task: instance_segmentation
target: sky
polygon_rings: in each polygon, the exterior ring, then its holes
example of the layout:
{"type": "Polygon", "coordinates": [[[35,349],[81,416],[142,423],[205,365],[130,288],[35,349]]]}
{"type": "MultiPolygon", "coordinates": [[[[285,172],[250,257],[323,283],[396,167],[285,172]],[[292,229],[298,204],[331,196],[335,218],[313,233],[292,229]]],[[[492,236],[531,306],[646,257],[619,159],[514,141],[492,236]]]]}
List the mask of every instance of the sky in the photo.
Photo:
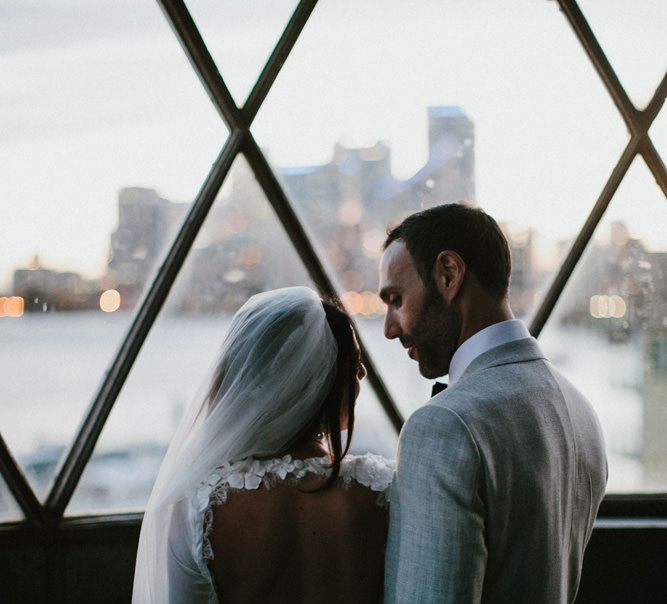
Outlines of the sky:
{"type": "MultiPolygon", "coordinates": [[[[475,124],[477,202],[499,220],[534,227],[549,241],[571,237],[580,228],[629,138],[625,126],[555,1],[515,0],[510,4],[484,0],[383,1],[321,0],[253,124],[253,132],[274,166],[309,165],[328,162],[335,142],[361,147],[382,139],[391,146],[393,172],[406,179],[425,163],[427,151],[427,106],[459,105],[475,124]]],[[[55,0],[47,3],[27,0],[0,0],[0,292],[8,289],[13,268],[28,265],[35,254],[48,267],[99,277],[107,258],[110,235],[117,223],[117,192],[124,186],[146,186],[175,201],[191,202],[224,143],[228,132],[206,95],[158,6],[150,0],[55,0]]],[[[187,3],[232,93],[241,105],[296,3],[280,0],[192,1],[187,3]]],[[[660,0],[582,0],[581,7],[634,103],[644,106],[667,68],[667,39],[661,24],[667,23],[667,3],[660,0]]],[[[611,205],[607,220],[622,219],[654,249],[667,249],[667,209],[664,198],[643,163],[636,161],[611,205]]],[[[667,115],[664,110],[650,131],[657,149],[667,155],[667,115]]]]}

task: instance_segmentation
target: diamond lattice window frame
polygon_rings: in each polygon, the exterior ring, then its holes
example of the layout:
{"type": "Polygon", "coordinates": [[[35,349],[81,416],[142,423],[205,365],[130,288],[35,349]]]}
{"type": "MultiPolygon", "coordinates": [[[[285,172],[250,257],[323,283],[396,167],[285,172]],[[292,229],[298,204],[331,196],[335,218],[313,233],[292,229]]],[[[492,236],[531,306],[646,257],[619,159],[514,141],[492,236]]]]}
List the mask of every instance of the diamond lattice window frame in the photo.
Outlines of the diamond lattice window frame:
{"type": "MultiPolygon", "coordinates": [[[[184,2],[180,0],[157,0],[192,66],[230,133],[190,209],[189,213],[138,308],[122,345],[95,396],[76,436],[60,466],[49,495],[42,506],[4,441],[0,436],[0,471],[27,520],[0,526],[0,533],[43,530],[47,533],[105,526],[134,527],[140,522],[141,514],[122,514],[63,520],[63,515],[122,387],[186,257],[238,154],[243,154],[311,277],[322,295],[338,297],[334,282],[324,267],[281,185],[276,178],[251,131],[252,123],[316,5],[318,0],[300,1],[243,106],[237,106],[184,2]]],[[[558,5],[610,95],[629,131],[630,138],[532,320],[529,331],[537,338],[541,332],[628,169],[637,155],[641,155],[663,193],[667,196],[667,176],[665,165],[649,136],[649,129],[663,106],[667,92],[667,74],[663,77],[650,101],[644,109],[637,109],[630,100],[575,0],[556,0],[558,5]]],[[[667,517],[667,495],[608,495],[600,508],[600,517],[667,517]]],[[[369,381],[394,428],[400,430],[403,419],[361,339],[360,343],[369,381]]]]}

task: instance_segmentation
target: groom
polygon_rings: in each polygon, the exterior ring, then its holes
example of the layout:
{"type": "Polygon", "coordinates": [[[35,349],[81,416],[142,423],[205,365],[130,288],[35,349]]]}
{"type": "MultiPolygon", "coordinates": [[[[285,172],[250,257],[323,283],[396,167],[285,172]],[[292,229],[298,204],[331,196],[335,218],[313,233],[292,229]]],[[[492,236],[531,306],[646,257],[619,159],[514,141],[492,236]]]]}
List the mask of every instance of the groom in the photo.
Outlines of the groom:
{"type": "Polygon", "coordinates": [[[548,603],[573,602],[577,591],[584,552],[606,484],[607,468],[603,439],[597,417],[585,397],[550,364],[522,322],[514,319],[507,299],[511,265],[509,246],[497,223],[482,210],[451,203],[411,215],[388,234],[380,270],[380,295],[387,306],[385,337],[399,340],[427,379],[449,374],[449,386],[410,416],[399,439],[398,464],[392,494],[385,580],[385,603],[477,602],[548,603]]]}

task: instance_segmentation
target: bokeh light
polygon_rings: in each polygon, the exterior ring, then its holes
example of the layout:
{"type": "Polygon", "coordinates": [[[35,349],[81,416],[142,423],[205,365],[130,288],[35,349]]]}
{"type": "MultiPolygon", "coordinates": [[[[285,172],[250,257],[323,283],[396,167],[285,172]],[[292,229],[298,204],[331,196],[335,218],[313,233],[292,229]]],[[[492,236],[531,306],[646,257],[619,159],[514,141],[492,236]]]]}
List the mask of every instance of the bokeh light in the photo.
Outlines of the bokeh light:
{"type": "Polygon", "coordinates": [[[110,313],[114,312],[120,308],[121,302],[121,298],[120,294],[117,290],[113,289],[109,289],[101,294],[99,304],[102,311],[110,313]]]}
{"type": "Polygon", "coordinates": [[[24,299],[19,296],[12,296],[10,297],[0,297],[0,317],[5,317],[16,318],[21,317],[24,313],[24,299]]]}

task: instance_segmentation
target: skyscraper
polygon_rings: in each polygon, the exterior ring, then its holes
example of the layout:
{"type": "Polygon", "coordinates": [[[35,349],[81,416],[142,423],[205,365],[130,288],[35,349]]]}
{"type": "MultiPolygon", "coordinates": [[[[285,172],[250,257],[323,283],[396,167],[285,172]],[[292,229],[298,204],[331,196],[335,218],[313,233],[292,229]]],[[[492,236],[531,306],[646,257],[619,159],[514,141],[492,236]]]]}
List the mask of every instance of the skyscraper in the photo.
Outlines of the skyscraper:
{"type": "Polygon", "coordinates": [[[465,199],[471,202],[475,200],[474,131],[474,125],[460,107],[453,106],[428,107],[429,153],[428,165],[440,168],[433,171],[433,189],[437,190],[445,197],[440,201],[453,201],[465,199]]]}
{"type": "Polygon", "coordinates": [[[118,226],[111,236],[111,249],[107,275],[105,279],[107,286],[117,288],[124,296],[124,302],[130,302],[140,293],[178,219],[182,212],[174,212],[174,206],[181,206],[161,197],[154,189],[138,187],[128,187],[120,190],[118,197],[118,226]]]}

